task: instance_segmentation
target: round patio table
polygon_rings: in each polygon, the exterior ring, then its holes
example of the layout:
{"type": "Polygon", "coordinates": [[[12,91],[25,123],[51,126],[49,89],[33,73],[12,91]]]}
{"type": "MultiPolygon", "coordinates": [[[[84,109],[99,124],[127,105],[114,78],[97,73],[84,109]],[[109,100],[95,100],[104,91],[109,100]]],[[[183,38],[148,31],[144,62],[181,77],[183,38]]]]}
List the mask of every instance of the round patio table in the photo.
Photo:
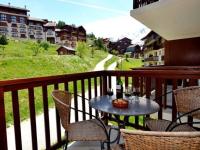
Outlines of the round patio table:
{"type": "Polygon", "coordinates": [[[99,111],[107,113],[116,115],[131,116],[147,115],[152,114],[158,112],[160,108],[158,104],[154,101],[143,97],[137,97],[137,101],[136,98],[131,99],[130,97],[125,97],[124,95],[123,99],[125,99],[129,101],[129,103],[128,108],[117,108],[112,105],[112,100],[116,100],[116,96],[115,95],[111,96],[105,95],[103,96],[101,96],[93,98],[90,101],[90,106],[95,109],[99,111]]]}

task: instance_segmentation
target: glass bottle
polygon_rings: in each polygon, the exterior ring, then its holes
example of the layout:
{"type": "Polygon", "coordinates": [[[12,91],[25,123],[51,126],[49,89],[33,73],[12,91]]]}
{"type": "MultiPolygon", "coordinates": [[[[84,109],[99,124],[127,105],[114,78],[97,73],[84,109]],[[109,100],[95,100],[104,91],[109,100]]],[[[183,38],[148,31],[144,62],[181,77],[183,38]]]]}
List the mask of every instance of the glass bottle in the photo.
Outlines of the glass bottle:
{"type": "Polygon", "coordinates": [[[117,81],[116,85],[117,83],[116,88],[116,95],[117,99],[124,97],[123,96],[123,83],[119,77],[117,80],[117,81]]]}

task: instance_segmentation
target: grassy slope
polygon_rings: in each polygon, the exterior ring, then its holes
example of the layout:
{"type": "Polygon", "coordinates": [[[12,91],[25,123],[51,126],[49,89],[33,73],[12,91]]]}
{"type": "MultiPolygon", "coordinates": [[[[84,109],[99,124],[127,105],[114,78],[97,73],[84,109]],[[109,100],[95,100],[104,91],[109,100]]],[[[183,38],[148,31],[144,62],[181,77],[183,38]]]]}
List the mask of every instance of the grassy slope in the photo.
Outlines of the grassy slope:
{"type": "MultiPolygon", "coordinates": [[[[132,70],[129,68],[135,68],[142,67],[143,63],[141,59],[138,59],[128,58],[128,61],[124,59],[122,62],[122,70],[132,70]]],[[[121,65],[118,66],[121,67],[121,65]]]]}
{"type": "MultiPolygon", "coordinates": [[[[0,56],[0,80],[12,79],[17,78],[24,78],[33,77],[46,76],[63,74],[83,72],[92,70],[98,62],[107,56],[107,52],[96,50],[94,54],[94,58],[91,58],[91,54],[89,52],[82,58],[75,56],[58,56],[55,50],[59,46],[51,45],[48,51],[43,51],[37,56],[32,56],[33,54],[32,50],[31,50],[29,45],[31,45],[33,41],[27,40],[23,41],[19,41],[11,40],[6,47],[4,57],[0,56]]],[[[28,94],[27,90],[23,90],[19,92],[20,117],[21,121],[29,117],[28,94]]],[[[11,94],[6,92],[5,96],[6,116],[7,126],[13,123],[12,105],[11,98],[11,94]]],[[[35,106],[37,114],[43,111],[42,96],[42,88],[35,88],[35,106]]],[[[48,93],[49,101],[49,107],[53,106],[53,102],[51,98],[50,93],[48,93]]],[[[53,90],[53,85],[47,88],[49,92],[53,90]]],[[[80,84],[78,81],[78,91],[80,88],[80,84]]],[[[63,89],[63,85],[60,85],[60,88],[63,89]]],[[[69,88],[72,89],[72,85],[69,85],[69,88]]],[[[85,84],[87,90],[87,81],[85,84]]]]}
{"type": "Polygon", "coordinates": [[[113,63],[118,61],[119,58],[117,56],[113,55],[113,57],[107,61],[105,62],[104,67],[106,69],[113,63]]]}

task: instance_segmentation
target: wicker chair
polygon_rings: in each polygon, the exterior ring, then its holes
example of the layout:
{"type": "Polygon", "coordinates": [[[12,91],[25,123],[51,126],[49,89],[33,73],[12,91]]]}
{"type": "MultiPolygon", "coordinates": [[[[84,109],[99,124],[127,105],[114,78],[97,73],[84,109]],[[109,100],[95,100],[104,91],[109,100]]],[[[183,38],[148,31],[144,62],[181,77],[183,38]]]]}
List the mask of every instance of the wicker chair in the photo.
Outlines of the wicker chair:
{"type": "Polygon", "coordinates": [[[126,150],[200,150],[200,132],[168,132],[148,131],[135,131],[131,130],[121,129],[121,132],[125,142],[125,146],[126,150]]]}
{"type": "Polygon", "coordinates": [[[146,121],[145,122],[147,127],[152,131],[196,131],[193,127],[188,124],[195,124],[200,123],[200,122],[184,122],[184,124],[181,120],[182,117],[186,116],[190,116],[197,119],[200,119],[200,87],[198,86],[190,86],[192,87],[180,88],[182,89],[177,89],[173,91],[175,99],[178,115],[177,119],[172,122],[170,121],[164,120],[146,119],[146,121]],[[180,114],[181,112],[182,114],[182,115],[180,114]],[[179,123],[177,122],[178,120],[179,122],[179,123]]]}
{"type": "Polygon", "coordinates": [[[66,141],[65,149],[67,149],[67,145],[69,141],[100,141],[101,143],[101,149],[103,148],[103,144],[107,142],[109,147],[109,136],[106,128],[104,124],[101,120],[94,119],[83,121],[72,123],[70,123],[70,109],[74,109],[70,107],[71,103],[71,93],[70,93],[66,91],[54,90],[52,93],[53,100],[55,101],[55,105],[61,119],[61,123],[64,129],[65,129],[66,141]]]}

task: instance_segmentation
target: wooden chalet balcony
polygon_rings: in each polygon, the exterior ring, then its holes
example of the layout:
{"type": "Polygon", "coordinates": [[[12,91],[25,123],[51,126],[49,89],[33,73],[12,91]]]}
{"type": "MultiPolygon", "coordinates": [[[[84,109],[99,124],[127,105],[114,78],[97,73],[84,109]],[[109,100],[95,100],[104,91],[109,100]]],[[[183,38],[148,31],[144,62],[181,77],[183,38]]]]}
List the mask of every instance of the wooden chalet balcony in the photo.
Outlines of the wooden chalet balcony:
{"type": "MultiPolygon", "coordinates": [[[[7,132],[6,113],[8,108],[4,105],[9,101],[12,105],[12,109],[14,124],[15,137],[13,137],[16,143],[15,148],[18,150],[22,149],[22,140],[21,131],[22,131],[20,119],[20,107],[19,103],[20,97],[19,92],[25,91],[27,98],[22,104],[29,106],[30,113],[30,117],[32,146],[34,150],[38,149],[38,139],[36,126],[38,125],[36,121],[35,96],[40,96],[43,106],[45,134],[40,136],[46,141],[46,145],[44,149],[56,149],[65,143],[61,135],[61,128],[60,119],[57,111],[55,109],[56,138],[57,138],[56,142],[52,142],[52,139],[49,119],[50,121],[49,110],[49,102],[51,99],[50,95],[53,89],[71,90],[74,94],[74,99],[73,104],[75,108],[81,109],[83,113],[74,112],[74,120],[78,121],[87,119],[85,112],[95,115],[97,114],[91,108],[87,108],[86,101],[83,99],[86,97],[90,98],[106,94],[107,88],[111,88],[114,83],[113,81],[120,77],[124,80],[124,87],[131,85],[134,87],[139,87],[140,91],[140,95],[149,98],[155,96],[156,100],[161,108],[157,114],[157,118],[162,119],[165,108],[168,107],[171,109],[170,120],[175,119],[177,113],[175,107],[175,102],[173,98],[170,104],[167,103],[168,99],[160,96],[167,91],[167,83],[170,83],[171,89],[177,89],[180,85],[188,86],[197,85],[197,82],[200,78],[200,67],[169,67],[165,69],[162,67],[156,67],[154,68],[141,68],[131,71],[105,71],[89,72],[74,74],[69,74],[45,77],[32,78],[0,81],[0,142],[1,150],[8,150],[8,145],[7,132]],[[36,89],[40,89],[41,94],[37,95],[36,89]],[[78,100],[77,94],[82,96],[81,100],[78,100]],[[152,94],[152,90],[156,90],[154,94],[152,94]],[[11,96],[8,99],[7,95],[11,96]],[[86,96],[86,91],[88,91],[86,96]],[[186,81],[188,82],[181,82],[186,81]]],[[[139,117],[135,117],[135,122],[128,122],[126,125],[141,129],[145,128],[144,124],[139,124],[139,117]]],[[[110,115],[105,117],[106,120],[115,120],[110,115]]],[[[88,117],[92,119],[92,116],[88,117]]]]}
{"type": "Polygon", "coordinates": [[[160,0],[133,0],[133,9],[136,9],[150,4],[156,2],[160,0]]]}
{"type": "Polygon", "coordinates": [[[158,56],[151,56],[153,57],[145,58],[144,61],[158,61],[159,60],[158,56]]]}

